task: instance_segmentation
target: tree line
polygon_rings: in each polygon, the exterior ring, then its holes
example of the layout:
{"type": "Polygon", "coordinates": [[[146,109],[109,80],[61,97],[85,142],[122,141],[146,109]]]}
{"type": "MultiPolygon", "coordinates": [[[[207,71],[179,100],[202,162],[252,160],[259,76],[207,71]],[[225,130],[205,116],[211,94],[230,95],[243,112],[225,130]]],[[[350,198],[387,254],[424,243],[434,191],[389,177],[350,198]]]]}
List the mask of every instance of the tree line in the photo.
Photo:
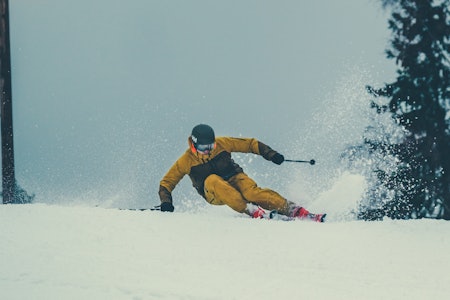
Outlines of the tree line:
{"type": "Polygon", "coordinates": [[[375,179],[362,201],[358,214],[359,218],[366,220],[377,220],[386,217],[398,219],[421,218],[434,218],[450,220],[450,40],[450,0],[381,0],[384,8],[390,9],[391,14],[388,23],[392,35],[385,53],[388,59],[394,60],[397,68],[395,81],[380,87],[366,86],[372,98],[370,105],[380,115],[388,115],[404,130],[401,138],[386,138],[382,139],[366,134],[363,143],[359,148],[371,155],[381,155],[393,157],[396,162],[396,169],[380,167],[374,171],[375,179]]]}

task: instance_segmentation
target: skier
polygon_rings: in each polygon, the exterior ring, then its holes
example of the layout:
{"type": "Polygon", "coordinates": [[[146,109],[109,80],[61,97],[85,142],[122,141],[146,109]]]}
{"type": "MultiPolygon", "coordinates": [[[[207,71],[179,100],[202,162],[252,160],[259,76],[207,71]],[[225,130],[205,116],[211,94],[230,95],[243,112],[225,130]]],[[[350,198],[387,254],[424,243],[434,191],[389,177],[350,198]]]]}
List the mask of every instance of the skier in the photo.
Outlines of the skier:
{"type": "Polygon", "coordinates": [[[212,128],[205,124],[199,124],[193,128],[192,133],[188,140],[189,148],[175,163],[164,176],[160,183],[159,192],[161,203],[161,211],[170,212],[175,211],[172,202],[172,192],[178,183],[185,175],[189,175],[194,187],[207,202],[213,205],[226,205],[240,213],[244,213],[254,218],[271,218],[273,211],[290,218],[311,219],[318,222],[323,222],[324,214],[310,214],[308,210],[286,199],[273,190],[258,187],[254,180],[245,174],[240,166],[234,162],[231,156],[232,152],[252,153],[257,154],[274,163],[279,165],[284,162],[284,156],[263,143],[253,138],[216,137],[212,128]]]}

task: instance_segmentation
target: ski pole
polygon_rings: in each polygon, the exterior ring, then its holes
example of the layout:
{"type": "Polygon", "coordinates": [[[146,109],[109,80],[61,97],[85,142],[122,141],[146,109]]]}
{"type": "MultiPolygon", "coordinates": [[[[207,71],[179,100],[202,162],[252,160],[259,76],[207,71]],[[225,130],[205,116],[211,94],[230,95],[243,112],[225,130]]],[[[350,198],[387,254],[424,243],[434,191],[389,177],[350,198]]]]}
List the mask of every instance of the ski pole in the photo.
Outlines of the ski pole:
{"type": "Polygon", "coordinates": [[[160,205],[157,205],[159,206],[155,206],[150,208],[117,208],[120,210],[124,210],[141,211],[148,211],[146,210],[155,211],[160,211],[161,209],[160,205]]]}
{"type": "Polygon", "coordinates": [[[291,162],[306,163],[310,163],[308,164],[313,165],[315,164],[315,160],[314,159],[308,160],[310,161],[302,160],[295,160],[285,159],[286,162],[291,162]]]}
{"type": "Polygon", "coordinates": [[[155,206],[149,209],[152,211],[160,211],[161,209],[161,205],[156,205],[158,206],[155,206]]]}

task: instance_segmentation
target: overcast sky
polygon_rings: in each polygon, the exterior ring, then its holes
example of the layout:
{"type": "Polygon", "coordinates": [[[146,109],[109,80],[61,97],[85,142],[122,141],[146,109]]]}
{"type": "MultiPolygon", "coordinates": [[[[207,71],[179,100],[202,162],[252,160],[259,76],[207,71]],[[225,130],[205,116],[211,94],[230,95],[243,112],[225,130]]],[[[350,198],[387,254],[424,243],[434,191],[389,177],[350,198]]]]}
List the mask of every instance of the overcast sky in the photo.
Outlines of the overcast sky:
{"type": "Polygon", "coordinates": [[[14,117],[17,179],[29,192],[36,193],[39,200],[115,195],[128,201],[155,199],[159,180],[174,161],[186,148],[187,137],[194,125],[204,122],[214,126],[217,135],[251,136],[258,138],[281,152],[287,151],[287,140],[299,138],[299,131],[311,121],[311,117],[335,91],[343,78],[351,77],[356,70],[369,74],[372,82],[354,83],[362,85],[381,83],[393,79],[394,63],[385,59],[384,52],[388,42],[387,15],[376,0],[310,1],[286,0],[190,1],[116,0],[20,0],[10,2],[14,117]]]}

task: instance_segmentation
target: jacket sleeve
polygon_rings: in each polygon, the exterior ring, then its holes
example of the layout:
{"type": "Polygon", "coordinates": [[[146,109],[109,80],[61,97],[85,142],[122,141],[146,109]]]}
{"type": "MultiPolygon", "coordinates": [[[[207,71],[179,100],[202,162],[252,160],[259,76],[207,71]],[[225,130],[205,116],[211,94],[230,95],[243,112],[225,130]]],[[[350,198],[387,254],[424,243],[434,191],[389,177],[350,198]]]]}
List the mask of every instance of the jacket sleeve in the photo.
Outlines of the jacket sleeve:
{"type": "Polygon", "coordinates": [[[161,185],[159,187],[159,195],[161,203],[166,202],[172,203],[173,201],[171,192],[168,191],[167,188],[161,185]]]}
{"type": "Polygon", "coordinates": [[[181,179],[188,173],[183,166],[183,158],[179,158],[175,163],[168,171],[160,182],[159,195],[161,202],[167,202],[172,203],[172,192],[181,179]]]}
{"type": "Polygon", "coordinates": [[[257,154],[263,156],[266,160],[270,160],[277,152],[271,148],[267,145],[261,142],[254,138],[241,138],[225,137],[221,137],[222,141],[229,152],[235,152],[252,153],[257,154]]]}
{"type": "Polygon", "coordinates": [[[267,160],[271,160],[273,156],[278,152],[274,150],[267,145],[259,141],[258,140],[258,144],[259,154],[265,158],[267,160]]]}

